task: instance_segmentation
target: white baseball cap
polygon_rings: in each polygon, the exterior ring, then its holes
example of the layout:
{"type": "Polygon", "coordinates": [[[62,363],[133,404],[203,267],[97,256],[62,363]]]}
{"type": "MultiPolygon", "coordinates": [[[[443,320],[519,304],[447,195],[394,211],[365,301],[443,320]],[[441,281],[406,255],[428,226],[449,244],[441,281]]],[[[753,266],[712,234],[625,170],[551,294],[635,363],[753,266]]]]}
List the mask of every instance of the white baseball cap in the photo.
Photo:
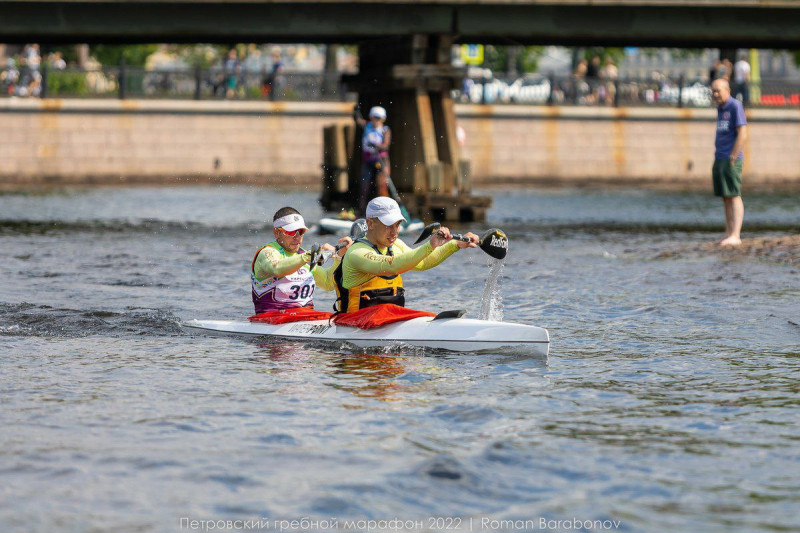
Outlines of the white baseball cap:
{"type": "Polygon", "coordinates": [[[279,218],[273,222],[273,227],[283,229],[287,231],[294,231],[300,229],[308,229],[305,224],[302,216],[296,213],[292,213],[283,217],[279,218]]]}
{"type": "Polygon", "coordinates": [[[372,117],[380,119],[386,119],[387,115],[386,109],[380,106],[375,106],[370,109],[369,113],[369,117],[372,117]]]}
{"type": "Polygon", "coordinates": [[[366,211],[366,218],[378,218],[385,226],[390,226],[401,220],[406,220],[402,214],[399,205],[394,199],[387,197],[376,197],[368,203],[366,211]]]}

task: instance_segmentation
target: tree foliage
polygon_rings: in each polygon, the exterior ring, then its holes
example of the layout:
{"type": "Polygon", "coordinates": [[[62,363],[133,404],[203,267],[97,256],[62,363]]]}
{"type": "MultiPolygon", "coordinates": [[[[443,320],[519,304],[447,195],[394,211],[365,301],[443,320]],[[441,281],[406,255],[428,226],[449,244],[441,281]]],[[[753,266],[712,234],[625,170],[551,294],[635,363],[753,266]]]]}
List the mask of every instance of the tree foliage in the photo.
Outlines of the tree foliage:
{"type": "Polygon", "coordinates": [[[514,70],[509,63],[510,58],[515,58],[515,70],[520,73],[525,73],[536,72],[538,68],[538,62],[544,53],[544,47],[538,46],[532,46],[518,47],[487,45],[484,50],[484,61],[486,67],[497,73],[502,72],[507,72],[514,70]]]}
{"type": "MultiPolygon", "coordinates": [[[[676,60],[686,60],[701,57],[706,53],[706,49],[688,48],[670,48],[669,51],[671,57],[676,60]]],[[[655,48],[641,48],[642,53],[652,57],[659,53],[663,49],[655,48]]]]}
{"type": "Polygon", "coordinates": [[[155,44],[119,45],[97,44],[90,46],[90,53],[101,65],[119,65],[124,58],[126,64],[130,66],[144,66],[147,58],[157,50],[159,45],[155,44]]]}
{"type": "MultiPolygon", "coordinates": [[[[140,67],[145,65],[148,57],[157,51],[161,45],[154,44],[119,45],[99,44],[90,45],[89,54],[103,66],[118,66],[124,57],[127,66],[140,67]]],[[[166,45],[166,51],[180,59],[189,66],[205,68],[215,64],[227,51],[230,47],[223,45],[201,44],[182,44],[180,45],[166,45]]],[[[78,60],[76,45],[58,45],[49,47],[47,51],[60,51],[66,62],[76,64],[78,60]]],[[[238,45],[242,47],[246,45],[238,45]]]]}
{"type": "MultiPolygon", "coordinates": [[[[218,62],[226,53],[229,47],[221,45],[199,44],[195,45],[175,45],[175,52],[188,66],[195,67],[206,68],[218,62]]],[[[239,50],[240,54],[243,51],[239,50]]]]}
{"type": "Polygon", "coordinates": [[[582,49],[583,55],[577,59],[585,59],[589,61],[596,56],[600,57],[602,64],[609,58],[613,61],[615,65],[619,65],[624,58],[625,53],[623,48],[615,47],[587,47],[582,49]]]}

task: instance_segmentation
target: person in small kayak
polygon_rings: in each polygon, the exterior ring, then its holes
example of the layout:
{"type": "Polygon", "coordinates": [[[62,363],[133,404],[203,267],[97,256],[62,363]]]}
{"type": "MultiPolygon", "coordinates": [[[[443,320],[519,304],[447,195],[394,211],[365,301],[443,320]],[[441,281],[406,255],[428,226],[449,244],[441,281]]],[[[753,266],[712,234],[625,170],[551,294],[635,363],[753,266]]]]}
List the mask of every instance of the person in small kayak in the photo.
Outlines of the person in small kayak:
{"type": "Polygon", "coordinates": [[[472,241],[454,241],[448,228],[442,227],[424,244],[414,250],[397,237],[400,225],[405,220],[396,200],[386,197],[376,197],[369,202],[366,209],[367,232],[365,237],[355,241],[333,272],[337,295],[336,310],[340,312],[351,312],[378,304],[389,303],[401,306],[405,304],[404,291],[401,274],[411,270],[426,270],[434,267],[460,249],[477,247],[479,239],[474,233],[465,233],[472,241]]]}
{"type": "MultiPolygon", "coordinates": [[[[256,252],[251,265],[251,277],[252,297],[256,314],[271,311],[302,307],[313,307],[313,296],[317,287],[327,290],[334,290],[333,271],[339,264],[344,253],[352,243],[351,237],[345,237],[337,241],[346,245],[334,255],[334,263],[328,268],[319,267],[310,271],[308,263],[311,259],[311,252],[302,248],[303,236],[307,229],[303,218],[295,208],[283,207],[276,212],[273,218],[273,233],[275,240],[262,247],[256,252]]],[[[323,244],[320,250],[334,252],[335,248],[329,244],[323,244]]]]}

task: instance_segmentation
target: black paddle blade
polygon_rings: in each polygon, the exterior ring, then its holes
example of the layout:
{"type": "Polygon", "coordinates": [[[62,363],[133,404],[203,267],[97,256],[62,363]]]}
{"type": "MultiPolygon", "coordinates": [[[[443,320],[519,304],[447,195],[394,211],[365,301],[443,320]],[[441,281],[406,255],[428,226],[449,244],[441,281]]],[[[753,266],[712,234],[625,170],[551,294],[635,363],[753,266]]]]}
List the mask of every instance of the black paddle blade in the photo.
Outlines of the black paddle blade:
{"type": "Polygon", "coordinates": [[[320,245],[316,242],[312,247],[310,251],[311,253],[311,257],[309,263],[309,271],[313,271],[314,267],[318,264],[320,253],[320,245]]]}
{"type": "Polygon", "coordinates": [[[508,238],[502,230],[495,228],[493,228],[484,233],[479,242],[479,247],[486,253],[492,257],[498,259],[503,259],[507,255],[509,243],[508,238]]]}
{"type": "Polygon", "coordinates": [[[429,237],[435,232],[439,230],[442,224],[435,222],[425,227],[420,235],[414,243],[414,244],[418,244],[429,237]]]}
{"type": "Polygon", "coordinates": [[[362,218],[354,221],[350,229],[350,238],[354,241],[358,240],[366,235],[368,229],[366,220],[362,218]]]}

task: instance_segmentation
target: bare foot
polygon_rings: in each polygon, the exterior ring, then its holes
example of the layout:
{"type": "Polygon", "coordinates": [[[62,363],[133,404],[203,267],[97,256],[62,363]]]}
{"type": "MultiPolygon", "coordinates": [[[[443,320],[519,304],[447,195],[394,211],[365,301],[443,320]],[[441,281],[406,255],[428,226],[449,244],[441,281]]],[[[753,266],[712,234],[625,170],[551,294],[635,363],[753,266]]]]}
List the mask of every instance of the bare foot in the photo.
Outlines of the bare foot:
{"type": "Polygon", "coordinates": [[[741,240],[740,238],[731,236],[724,239],[718,243],[721,246],[737,246],[741,245],[741,240]]]}

